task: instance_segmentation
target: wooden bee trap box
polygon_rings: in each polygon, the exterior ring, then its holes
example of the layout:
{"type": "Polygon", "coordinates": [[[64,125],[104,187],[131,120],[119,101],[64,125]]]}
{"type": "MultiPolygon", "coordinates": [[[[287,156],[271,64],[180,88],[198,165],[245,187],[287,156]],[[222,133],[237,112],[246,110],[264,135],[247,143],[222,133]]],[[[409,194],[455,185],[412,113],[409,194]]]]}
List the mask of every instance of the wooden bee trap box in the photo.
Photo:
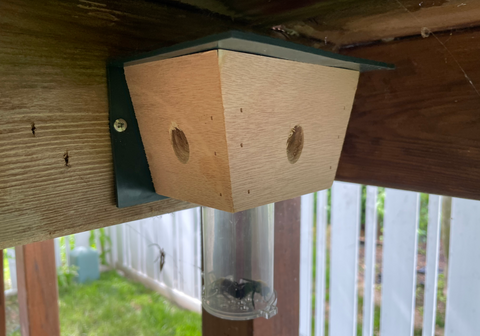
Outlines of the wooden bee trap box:
{"type": "Polygon", "coordinates": [[[187,44],[158,51],[123,62],[125,77],[149,166],[155,190],[158,194],[231,212],[235,212],[329,188],[334,179],[357,86],[360,71],[389,67],[384,64],[350,58],[269,38],[236,32],[230,32],[187,44]]]}

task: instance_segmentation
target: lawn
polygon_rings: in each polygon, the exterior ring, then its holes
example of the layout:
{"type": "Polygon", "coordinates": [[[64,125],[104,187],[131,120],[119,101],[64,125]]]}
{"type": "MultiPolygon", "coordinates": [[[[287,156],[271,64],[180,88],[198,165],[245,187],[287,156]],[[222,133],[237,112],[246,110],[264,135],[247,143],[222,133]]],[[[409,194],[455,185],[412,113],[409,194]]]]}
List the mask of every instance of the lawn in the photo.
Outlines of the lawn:
{"type": "MultiPolygon", "coordinates": [[[[61,334],[71,336],[114,336],[197,336],[201,336],[201,315],[183,310],[172,304],[157,293],[147,289],[141,284],[131,282],[120,276],[114,271],[102,273],[100,280],[82,285],[76,284],[64,287],[59,289],[60,322],[61,334]]],[[[19,331],[10,335],[20,336],[19,331]]]]}

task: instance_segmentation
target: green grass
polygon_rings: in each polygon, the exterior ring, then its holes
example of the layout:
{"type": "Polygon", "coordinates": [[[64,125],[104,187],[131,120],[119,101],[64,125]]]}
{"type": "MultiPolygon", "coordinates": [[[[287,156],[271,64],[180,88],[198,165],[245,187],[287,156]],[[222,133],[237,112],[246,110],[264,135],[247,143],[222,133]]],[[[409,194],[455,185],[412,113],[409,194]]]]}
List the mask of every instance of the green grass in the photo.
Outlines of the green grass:
{"type": "Polygon", "coordinates": [[[197,336],[201,336],[201,315],[181,309],[170,303],[157,293],[147,289],[141,284],[131,282],[111,271],[102,274],[100,280],[88,284],[80,285],[76,284],[59,289],[60,321],[62,335],[75,336],[114,336],[197,336]]]}

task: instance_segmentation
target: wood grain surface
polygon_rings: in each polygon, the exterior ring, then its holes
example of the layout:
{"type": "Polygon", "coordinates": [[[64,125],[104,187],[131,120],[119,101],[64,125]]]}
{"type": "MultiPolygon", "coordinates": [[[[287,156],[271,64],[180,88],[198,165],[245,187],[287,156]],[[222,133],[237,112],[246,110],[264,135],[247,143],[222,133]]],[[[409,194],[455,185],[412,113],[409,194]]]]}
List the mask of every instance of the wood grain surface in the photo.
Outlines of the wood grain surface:
{"type": "Polygon", "coordinates": [[[437,35],[439,41],[433,36],[426,38],[415,38],[367,47],[344,50],[347,55],[374,59],[395,64],[397,70],[365,73],[361,76],[336,178],[338,180],[432,193],[480,200],[480,92],[480,69],[479,65],[480,45],[480,31],[469,30],[437,35]]]}
{"type": "Polygon", "coordinates": [[[228,151],[234,210],[238,211],[288,199],[312,192],[329,188],[333,182],[357,85],[359,73],[354,71],[229,51],[221,50],[219,56],[228,151]],[[297,125],[303,129],[303,146],[297,162],[291,163],[288,158],[287,141],[297,125]]]}
{"type": "Polygon", "coordinates": [[[333,182],[357,85],[359,72],[224,50],[219,50],[127,66],[125,73],[157,193],[230,212],[240,211],[291,198],[330,187],[333,182]],[[175,139],[175,133],[184,134],[189,145],[180,151],[188,151],[188,158],[179,155],[180,147],[175,139]],[[293,136],[298,137],[297,144],[292,143],[293,136]]]}
{"type": "Polygon", "coordinates": [[[408,36],[428,35],[432,32],[442,32],[447,30],[480,26],[480,2],[476,1],[466,2],[462,0],[441,1],[421,1],[399,0],[397,1],[365,1],[365,5],[348,7],[340,4],[334,9],[324,10],[308,20],[290,22],[284,25],[285,31],[291,36],[302,36],[312,40],[316,40],[318,45],[323,48],[327,45],[333,46],[337,49],[346,46],[368,43],[408,36]]]}
{"type": "Polygon", "coordinates": [[[54,240],[49,240],[15,247],[16,259],[18,298],[20,319],[20,327],[22,336],[60,336],[58,297],[57,278],[54,245],[54,240]]]}
{"type": "Polygon", "coordinates": [[[125,67],[125,73],[155,187],[157,193],[162,195],[224,210],[233,209],[231,186],[225,125],[217,50],[125,67]],[[174,148],[179,148],[172,140],[173,131],[183,132],[188,142],[189,158],[186,163],[178,159],[174,148]]]}
{"type": "Polygon", "coordinates": [[[203,14],[142,1],[108,1],[94,2],[82,0],[49,1],[5,0],[0,2],[0,230],[0,248],[38,241],[187,208],[194,205],[171,199],[118,210],[115,205],[113,171],[108,119],[108,105],[106,79],[106,60],[121,55],[127,55],[197,38],[237,27],[234,23],[203,14]]]}
{"type": "Polygon", "coordinates": [[[210,0],[206,1],[190,0],[174,0],[179,2],[226,16],[250,26],[257,27],[272,28],[279,33],[278,37],[288,39],[326,49],[338,49],[345,46],[368,43],[385,39],[387,40],[400,37],[420,35],[422,30],[427,29],[433,32],[440,32],[452,29],[480,26],[480,3],[476,1],[452,0],[393,0],[389,1],[375,0],[327,0],[317,1],[313,0],[283,1],[247,0],[242,1],[230,0],[210,0]]]}

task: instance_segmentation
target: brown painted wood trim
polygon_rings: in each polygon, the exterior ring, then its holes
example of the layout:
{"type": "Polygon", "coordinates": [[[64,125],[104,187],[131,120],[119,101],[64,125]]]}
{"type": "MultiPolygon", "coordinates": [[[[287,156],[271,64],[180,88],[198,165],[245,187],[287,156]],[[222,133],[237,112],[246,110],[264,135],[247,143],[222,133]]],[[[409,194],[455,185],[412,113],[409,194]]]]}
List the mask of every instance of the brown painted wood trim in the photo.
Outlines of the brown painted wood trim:
{"type": "Polygon", "coordinates": [[[233,321],[221,319],[214,316],[202,309],[202,336],[251,336],[254,334],[253,329],[253,320],[243,321],[233,321]]]}
{"type": "Polygon", "coordinates": [[[268,336],[290,336],[298,334],[299,326],[299,285],[300,235],[300,223],[301,197],[275,203],[275,261],[274,286],[277,293],[277,300],[278,314],[269,320],[261,318],[248,321],[230,321],[217,318],[202,310],[203,336],[251,336],[255,335],[268,336]]]}
{"type": "Polygon", "coordinates": [[[365,73],[361,75],[336,178],[337,180],[403,189],[480,200],[480,81],[480,70],[478,66],[480,59],[480,31],[469,30],[437,35],[441,43],[433,36],[426,38],[416,38],[345,50],[344,55],[362,57],[396,64],[396,70],[365,73]]]}
{"type": "Polygon", "coordinates": [[[50,240],[16,247],[16,259],[18,291],[18,297],[20,316],[20,324],[22,336],[60,336],[57,279],[54,248],[54,240],[50,240]]]}
{"type": "Polygon", "coordinates": [[[6,308],[5,303],[4,284],[4,270],[3,257],[3,253],[4,251],[0,249],[1,262],[0,273],[0,336],[6,336],[6,308]]]}

